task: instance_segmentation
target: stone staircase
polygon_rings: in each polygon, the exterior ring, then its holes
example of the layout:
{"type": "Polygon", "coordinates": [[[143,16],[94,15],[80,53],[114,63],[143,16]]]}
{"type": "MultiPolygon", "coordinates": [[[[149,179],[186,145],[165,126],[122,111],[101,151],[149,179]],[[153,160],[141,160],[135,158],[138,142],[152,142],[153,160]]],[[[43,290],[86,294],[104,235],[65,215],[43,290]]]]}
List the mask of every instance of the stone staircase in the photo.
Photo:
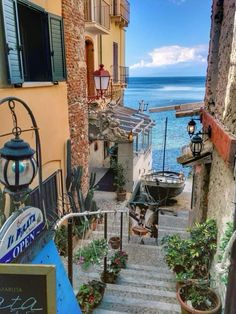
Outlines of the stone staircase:
{"type": "MultiPolygon", "coordinates": [[[[176,298],[175,277],[173,273],[169,270],[164,260],[164,254],[160,245],[160,241],[162,237],[169,234],[178,233],[183,237],[187,236],[185,229],[188,225],[188,211],[179,211],[176,217],[169,213],[160,216],[159,221],[160,226],[158,243],[157,245],[154,238],[144,238],[144,244],[140,244],[140,238],[137,236],[131,236],[128,243],[128,216],[124,215],[123,238],[123,249],[128,253],[129,257],[127,268],[121,270],[116,284],[107,284],[105,293],[102,301],[98,308],[94,310],[93,314],[120,314],[124,313],[135,314],[174,314],[181,313],[179,305],[176,298]]],[[[74,290],[78,291],[80,284],[92,279],[99,279],[99,273],[102,271],[97,269],[86,272],[82,272],[78,266],[74,265],[74,290]]],[[[120,226],[118,217],[115,217],[115,224],[113,214],[108,214],[108,238],[113,235],[119,235],[120,226]]],[[[103,225],[98,225],[97,230],[92,233],[92,238],[103,238],[103,225]]]]}

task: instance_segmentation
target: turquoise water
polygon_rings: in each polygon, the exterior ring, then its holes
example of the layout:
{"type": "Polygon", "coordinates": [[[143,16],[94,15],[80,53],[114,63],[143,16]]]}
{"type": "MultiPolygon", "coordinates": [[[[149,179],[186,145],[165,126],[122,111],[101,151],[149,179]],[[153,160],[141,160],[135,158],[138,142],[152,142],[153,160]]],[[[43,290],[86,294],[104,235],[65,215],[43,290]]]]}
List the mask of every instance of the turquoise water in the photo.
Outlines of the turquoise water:
{"type": "MultiPolygon", "coordinates": [[[[205,89],[205,77],[149,77],[129,77],[128,87],[125,92],[125,105],[134,108],[138,108],[139,104],[139,101],[144,100],[144,102],[149,104],[148,108],[163,106],[168,106],[178,104],[201,101],[204,99],[205,89]]],[[[190,118],[175,118],[175,111],[167,111],[169,112],[153,113],[149,113],[152,119],[157,123],[153,129],[153,140],[152,144],[153,152],[153,168],[158,170],[162,169],[165,118],[168,118],[167,138],[165,170],[182,171],[186,174],[189,172],[189,168],[184,168],[176,162],[176,158],[181,154],[181,147],[188,144],[190,141],[186,129],[187,124],[190,118]]]]}

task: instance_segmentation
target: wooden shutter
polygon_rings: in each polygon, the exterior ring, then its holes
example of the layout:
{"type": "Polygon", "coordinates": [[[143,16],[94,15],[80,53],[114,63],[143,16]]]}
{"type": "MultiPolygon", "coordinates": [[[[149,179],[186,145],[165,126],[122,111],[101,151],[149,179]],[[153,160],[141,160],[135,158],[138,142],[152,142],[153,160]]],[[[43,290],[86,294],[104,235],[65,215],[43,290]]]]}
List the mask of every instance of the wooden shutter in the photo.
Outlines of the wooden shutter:
{"type": "Polygon", "coordinates": [[[66,79],[65,59],[64,46],[63,26],[62,19],[61,17],[49,14],[49,25],[50,45],[51,59],[52,73],[52,77],[53,81],[62,81],[66,79]]]}
{"type": "Polygon", "coordinates": [[[8,62],[8,66],[9,80],[11,84],[19,84],[23,83],[23,75],[22,58],[22,54],[20,40],[18,19],[17,4],[16,0],[2,0],[2,9],[4,22],[5,38],[7,58],[8,62]]]}
{"type": "Polygon", "coordinates": [[[118,82],[118,44],[114,42],[113,43],[113,80],[114,82],[118,82]]]}

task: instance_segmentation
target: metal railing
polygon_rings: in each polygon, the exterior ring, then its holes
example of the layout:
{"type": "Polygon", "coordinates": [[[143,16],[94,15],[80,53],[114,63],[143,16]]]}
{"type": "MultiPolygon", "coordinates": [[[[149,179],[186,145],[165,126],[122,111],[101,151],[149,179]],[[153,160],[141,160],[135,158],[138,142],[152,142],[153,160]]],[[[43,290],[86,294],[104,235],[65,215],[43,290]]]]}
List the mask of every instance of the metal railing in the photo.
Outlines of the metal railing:
{"type": "Polygon", "coordinates": [[[110,29],[110,6],[106,1],[102,0],[85,0],[84,12],[85,18],[85,22],[95,22],[107,29],[110,29]]]}
{"type": "Polygon", "coordinates": [[[128,84],[129,72],[129,67],[121,66],[120,67],[120,82],[124,84],[128,84]]]}

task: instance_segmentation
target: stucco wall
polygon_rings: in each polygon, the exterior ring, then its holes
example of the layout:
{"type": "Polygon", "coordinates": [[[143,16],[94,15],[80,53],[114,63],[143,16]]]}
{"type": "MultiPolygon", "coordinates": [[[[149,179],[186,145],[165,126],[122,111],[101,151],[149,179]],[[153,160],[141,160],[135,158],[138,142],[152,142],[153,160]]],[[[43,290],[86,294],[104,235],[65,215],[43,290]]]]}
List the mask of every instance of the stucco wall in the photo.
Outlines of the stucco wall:
{"type": "Polygon", "coordinates": [[[104,168],[102,167],[109,168],[110,166],[110,158],[108,155],[105,160],[104,157],[104,142],[102,141],[95,141],[94,142],[90,144],[89,164],[90,167],[99,167],[104,168]],[[96,142],[97,142],[97,148],[99,149],[95,150],[95,148],[96,142]]]}
{"type": "MultiPolygon", "coordinates": [[[[0,71],[0,98],[11,96],[17,97],[25,101],[32,111],[34,115],[39,128],[42,150],[43,174],[43,179],[45,179],[59,168],[63,168],[63,172],[65,175],[65,143],[69,136],[68,116],[67,93],[67,87],[65,82],[60,82],[57,86],[49,82],[46,87],[41,84],[33,83],[31,87],[27,87],[15,88],[7,83],[6,58],[3,48],[3,41],[0,44],[0,52],[1,58],[0,62],[1,66],[0,71]]],[[[11,115],[6,105],[0,107],[0,134],[10,132],[12,128],[12,124],[11,115]]],[[[48,12],[58,15],[61,15],[61,0],[50,1],[48,0],[33,0],[32,2],[42,7],[48,12]]],[[[16,112],[19,120],[19,126],[23,129],[31,127],[32,125],[30,118],[25,110],[20,105],[16,112]]],[[[35,141],[33,132],[30,132],[22,134],[22,138],[29,142],[33,148],[35,144],[35,141]]],[[[0,138],[0,147],[9,138],[0,138]]],[[[31,186],[33,187],[38,184],[36,179],[31,186]]],[[[1,35],[3,31],[1,27],[0,29],[1,35]]],[[[4,36],[0,36],[2,41],[4,36]]]]}

